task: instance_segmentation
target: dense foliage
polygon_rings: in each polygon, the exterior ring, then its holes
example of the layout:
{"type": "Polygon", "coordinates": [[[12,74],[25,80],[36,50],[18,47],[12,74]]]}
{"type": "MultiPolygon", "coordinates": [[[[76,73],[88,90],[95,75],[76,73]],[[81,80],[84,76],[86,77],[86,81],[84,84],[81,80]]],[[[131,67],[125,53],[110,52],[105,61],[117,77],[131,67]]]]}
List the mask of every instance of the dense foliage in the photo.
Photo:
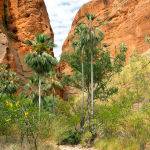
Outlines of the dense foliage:
{"type": "MultiPolygon", "coordinates": [[[[149,57],[137,55],[132,56],[126,66],[124,66],[125,59],[125,55],[127,48],[123,43],[119,46],[117,55],[112,58],[111,57],[108,50],[102,42],[103,36],[102,32],[93,27],[94,34],[92,36],[92,41],[96,41],[91,48],[89,34],[89,28],[84,24],[80,24],[76,30],[75,40],[73,44],[75,51],[69,54],[65,54],[63,59],[67,61],[72,68],[72,76],[62,76],[62,80],[58,80],[58,75],[55,69],[55,63],[55,59],[47,53],[47,49],[44,53],[41,49],[41,43],[38,43],[31,41],[26,42],[32,45],[35,50],[27,55],[35,55],[40,59],[35,59],[35,62],[42,66],[46,67],[46,72],[40,70],[35,67],[31,67],[36,73],[34,74],[24,83],[19,84],[20,79],[18,78],[16,73],[11,70],[5,65],[0,65],[0,138],[5,138],[5,142],[17,144],[14,149],[20,148],[45,150],[46,148],[57,150],[44,142],[49,141],[58,144],[81,144],[84,146],[94,146],[98,149],[103,150],[144,150],[149,149],[150,135],[150,84],[150,62],[149,57]],[[68,85],[80,90],[81,91],[68,97],[68,100],[63,100],[57,95],[57,91],[63,88],[63,85],[68,85]],[[88,110],[91,114],[91,107],[88,107],[86,101],[83,102],[89,95],[91,101],[91,83],[93,83],[94,113],[94,118],[92,118],[90,129],[87,122],[88,110]],[[39,79],[41,88],[40,95],[42,100],[40,104],[40,118],[39,115],[39,107],[38,103],[39,97],[39,79]],[[47,57],[51,66],[45,66],[46,60],[44,61],[43,55],[47,57]],[[93,82],[91,82],[91,66],[93,66],[93,82]],[[81,127],[81,122],[84,117],[84,123],[81,127]],[[93,56],[93,60],[91,64],[91,53],[93,56]]],[[[41,41],[45,39],[46,43],[42,43],[42,47],[47,48],[48,41],[47,38],[41,35],[41,41]]],[[[28,66],[34,66],[31,61],[28,66]]],[[[91,20],[95,16],[88,16],[91,20]]],[[[37,41],[40,39],[37,36],[37,41]]]]}
{"type": "Polygon", "coordinates": [[[88,14],[87,19],[89,23],[89,25],[87,25],[83,23],[79,24],[75,30],[74,40],[73,43],[74,51],[72,52],[63,54],[61,60],[67,62],[70,67],[71,67],[72,71],[72,75],[65,75],[64,78],[64,82],[65,82],[67,86],[71,86],[75,88],[83,90],[82,91],[82,105],[86,105],[82,107],[82,111],[87,106],[86,110],[82,113],[81,126],[82,131],[84,127],[88,125],[89,130],[94,131],[94,109],[95,101],[96,99],[103,100],[107,100],[109,96],[117,92],[117,88],[114,86],[108,86],[108,82],[109,83],[112,76],[116,73],[120,72],[125,63],[126,54],[127,48],[125,44],[121,43],[119,47],[118,52],[113,59],[111,56],[108,48],[104,46],[105,44],[103,43],[104,35],[100,30],[93,25],[93,22],[95,18],[93,15],[88,14]],[[86,101],[83,100],[86,99],[86,101]]]}
{"type": "Polygon", "coordinates": [[[96,143],[97,147],[101,147],[103,149],[117,149],[138,149],[142,150],[146,149],[146,145],[150,140],[150,127],[149,129],[150,122],[149,120],[150,116],[149,111],[150,107],[149,103],[150,99],[149,91],[150,85],[145,83],[149,83],[150,78],[149,77],[150,69],[149,58],[144,56],[140,56],[136,55],[131,58],[130,62],[123,70],[120,74],[114,76],[111,84],[116,85],[116,83],[119,88],[118,94],[117,94],[110,98],[109,103],[100,104],[100,105],[97,109],[97,119],[99,123],[100,121],[99,128],[99,136],[102,138],[96,143]]]}
{"type": "Polygon", "coordinates": [[[16,75],[16,73],[11,71],[12,70],[7,69],[7,65],[3,64],[0,64],[0,93],[3,93],[10,94],[10,95],[16,92],[19,85],[19,79],[16,75]]]}
{"type": "Polygon", "coordinates": [[[54,69],[54,65],[55,67],[57,63],[56,59],[49,54],[50,53],[50,49],[54,47],[55,46],[52,39],[50,38],[46,35],[42,34],[38,34],[33,41],[29,40],[26,40],[25,43],[26,44],[30,46],[31,46],[33,51],[27,54],[25,58],[25,61],[28,66],[38,75],[38,81],[39,81],[38,85],[39,89],[38,93],[39,97],[39,117],[40,119],[41,107],[41,102],[42,104],[41,95],[41,81],[43,76],[44,76],[54,69]]]}

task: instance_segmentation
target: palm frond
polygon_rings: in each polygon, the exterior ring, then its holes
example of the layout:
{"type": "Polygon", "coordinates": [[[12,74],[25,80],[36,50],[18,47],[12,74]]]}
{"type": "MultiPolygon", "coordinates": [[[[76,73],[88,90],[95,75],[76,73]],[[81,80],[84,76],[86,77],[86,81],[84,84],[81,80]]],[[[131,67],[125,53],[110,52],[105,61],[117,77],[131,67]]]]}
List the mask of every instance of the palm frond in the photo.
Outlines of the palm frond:
{"type": "Polygon", "coordinates": [[[25,40],[23,43],[29,46],[32,46],[33,44],[31,40],[25,40]]]}
{"type": "Polygon", "coordinates": [[[41,53],[45,52],[50,53],[50,49],[56,46],[53,41],[53,39],[44,34],[38,34],[35,38],[35,39],[31,41],[32,40],[26,40],[24,43],[27,45],[32,46],[33,51],[36,51],[37,53],[41,53]]]}

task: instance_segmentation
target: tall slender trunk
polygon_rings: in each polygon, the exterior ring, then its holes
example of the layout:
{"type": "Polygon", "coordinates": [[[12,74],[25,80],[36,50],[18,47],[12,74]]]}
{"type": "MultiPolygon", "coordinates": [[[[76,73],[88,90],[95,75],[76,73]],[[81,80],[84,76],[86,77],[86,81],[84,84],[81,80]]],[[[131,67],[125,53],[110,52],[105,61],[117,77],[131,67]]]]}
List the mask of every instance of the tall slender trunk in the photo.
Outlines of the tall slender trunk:
{"type": "Polygon", "coordinates": [[[89,130],[91,129],[91,96],[90,98],[91,94],[89,89],[88,91],[87,104],[87,122],[89,130]]]}
{"type": "Polygon", "coordinates": [[[55,113],[55,96],[54,92],[55,94],[54,89],[52,89],[53,103],[52,101],[53,105],[52,108],[52,112],[55,113]]]}
{"type": "MultiPolygon", "coordinates": [[[[92,121],[93,121],[94,117],[94,100],[93,87],[93,76],[94,72],[93,71],[93,55],[91,51],[91,113],[92,121]]],[[[92,130],[94,130],[94,127],[93,122],[92,123],[92,130]]]]}
{"type": "Polygon", "coordinates": [[[145,150],[146,148],[146,144],[144,142],[140,142],[140,150],[145,150]]]}
{"type": "Polygon", "coordinates": [[[83,132],[84,120],[84,68],[83,55],[83,48],[82,51],[82,65],[81,63],[82,67],[82,105],[81,103],[82,107],[82,109],[81,112],[82,110],[81,115],[81,129],[83,132]]]}
{"type": "Polygon", "coordinates": [[[94,48],[93,42],[92,27],[92,21],[90,21],[90,33],[91,43],[90,47],[91,51],[91,59],[90,57],[91,61],[90,64],[91,62],[91,115],[92,123],[92,127],[91,128],[93,133],[94,127],[93,121],[94,117],[94,99],[93,86],[94,76],[93,61],[93,46],[94,48]]]}
{"type": "Polygon", "coordinates": [[[39,118],[40,120],[41,112],[41,80],[39,76],[39,118]]]}

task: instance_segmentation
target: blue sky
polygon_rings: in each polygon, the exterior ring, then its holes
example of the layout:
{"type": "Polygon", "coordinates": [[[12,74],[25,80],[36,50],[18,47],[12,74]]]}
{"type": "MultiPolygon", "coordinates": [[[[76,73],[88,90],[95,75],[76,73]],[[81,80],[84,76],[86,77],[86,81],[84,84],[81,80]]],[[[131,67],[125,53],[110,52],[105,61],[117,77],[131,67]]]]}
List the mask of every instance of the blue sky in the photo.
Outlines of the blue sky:
{"type": "Polygon", "coordinates": [[[52,27],[54,32],[55,37],[55,44],[57,44],[57,46],[54,50],[54,52],[55,56],[59,59],[60,54],[61,56],[61,51],[63,43],[68,34],[69,30],[70,30],[73,19],[75,16],[80,7],[85,3],[89,1],[90,0],[45,0],[45,1],[47,8],[48,13],[50,18],[51,24],[52,27]]]}

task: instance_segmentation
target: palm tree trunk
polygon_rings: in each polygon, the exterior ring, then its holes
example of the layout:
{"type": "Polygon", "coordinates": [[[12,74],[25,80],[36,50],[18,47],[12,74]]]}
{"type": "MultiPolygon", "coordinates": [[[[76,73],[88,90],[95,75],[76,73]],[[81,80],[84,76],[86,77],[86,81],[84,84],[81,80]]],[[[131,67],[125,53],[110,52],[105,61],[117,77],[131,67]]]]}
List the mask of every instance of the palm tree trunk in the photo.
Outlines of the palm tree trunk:
{"type": "Polygon", "coordinates": [[[82,108],[81,112],[82,110],[81,115],[81,129],[83,132],[84,120],[84,69],[83,56],[83,49],[82,51],[82,105],[81,103],[82,107],[82,108]]]}
{"type": "Polygon", "coordinates": [[[40,120],[41,110],[41,80],[39,76],[39,118],[40,120]]]}
{"type": "MultiPolygon", "coordinates": [[[[94,116],[94,101],[93,88],[93,73],[94,75],[93,70],[93,56],[91,51],[91,114],[92,120],[93,122],[94,116]]],[[[92,130],[94,129],[94,126],[92,122],[92,130]]]]}
{"type": "Polygon", "coordinates": [[[87,101],[87,122],[89,130],[91,129],[91,96],[90,98],[91,94],[90,92],[92,91],[88,90],[87,94],[88,92],[87,101]]]}
{"type": "Polygon", "coordinates": [[[55,112],[55,100],[54,89],[52,91],[53,100],[52,104],[53,102],[52,111],[54,114],[55,112]]]}
{"type": "Polygon", "coordinates": [[[93,84],[94,80],[94,76],[93,61],[93,46],[94,48],[93,42],[92,27],[92,19],[90,22],[90,33],[91,43],[90,47],[91,51],[91,63],[90,61],[91,65],[91,115],[92,125],[91,128],[93,133],[94,129],[94,125],[93,123],[94,115],[94,99],[93,86],[94,82],[93,84]]]}
{"type": "Polygon", "coordinates": [[[141,142],[140,145],[140,150],[145,150],[146,144],[143,142],[141,142]]]}

